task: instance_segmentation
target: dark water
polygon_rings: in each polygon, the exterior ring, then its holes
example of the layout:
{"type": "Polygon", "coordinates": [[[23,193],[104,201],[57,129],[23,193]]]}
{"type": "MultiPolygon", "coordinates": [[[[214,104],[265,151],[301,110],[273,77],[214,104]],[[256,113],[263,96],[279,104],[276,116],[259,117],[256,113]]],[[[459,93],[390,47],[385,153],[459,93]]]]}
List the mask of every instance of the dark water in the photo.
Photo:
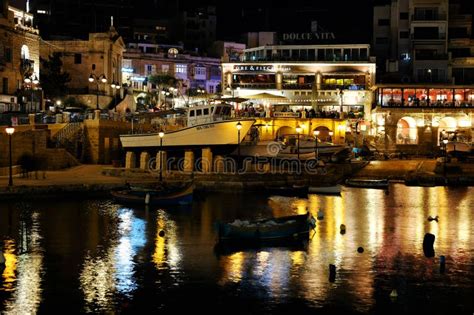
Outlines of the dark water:
{"type": "Polygon", "coordinates": [[[60,200],[7,203],[0,203],[0,245],[6,257],[6,268],[0,271],[0,312],[8,314],[35,313],[173,313],[190,309],[194,312],[214,311],[239,314],[286,313],[348,314],[359,313],[399,314],[421,310],[433,314],[474,314],[474,188],[424,188],[392,185],[389,196],[378,190],[346,188],[341,197],[325,197],[310,195],[310,199],[270,198],[256,194],[209,194],[189,208],[176,208],[167,210],[123,207],[110,200],[60,200]],[[315,217],[320,208],[324,211],[324,219],[318,222],[315,234],[306,248],[271,248],[233,252],[225,255],[216,255],[213,250],[216,238],[215,221],[285,215],[305,212],[307,206],[315,217]],[[425,233],[435,234],[435,258],[426,258],[423,253],[422,244],[425,233]],[[446,272],[441,275],[439,268],[439,255],[446,255],[446,272]],[[329,263],[337,266],[335,282],[329,282],[329,263]],[[439,215],[439,222],[426,220],[429,215],[439,215]],[[347,231],[343,236],[339,231],[340,224],[346,224],[347,231]],[[389,296],[393,289],[397,290],[398,298],[392,300],[389,296]],[[356,252],[359,245],[365,249],[363,253],[356,252]],[[165,237],[158,236],[162,229],[165,237]]]}

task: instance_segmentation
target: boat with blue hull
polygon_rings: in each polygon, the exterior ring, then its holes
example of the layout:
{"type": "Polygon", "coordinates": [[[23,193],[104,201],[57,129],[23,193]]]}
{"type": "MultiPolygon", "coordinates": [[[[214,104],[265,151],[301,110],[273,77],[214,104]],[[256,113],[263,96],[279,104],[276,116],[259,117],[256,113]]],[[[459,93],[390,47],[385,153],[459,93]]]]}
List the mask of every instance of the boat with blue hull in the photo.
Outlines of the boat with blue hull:
{"type": "Polygon", "coordinates": [[[284,244],[284,242],[292,242],[298,240],[308,240],[310,231],[316,227],[316,219],[308,212],[306,214],[289,216],[274,218],[269,218],[251,221],[243,220],[236,220],[230,223],[218,223],[218,239],[219,243],[224,243],[247,244],[251,246],[263,244],[273,245],[284,244]]]}
{"type": "Polygon", "coordinates": [[[193,200],[194,184],[189,184],[184,187],[160,187],[156,189],[133,187],[129,189],[114,191],[111,192],[111,194],[117,202],[128,204],[136,204],[160,206],[166,206],[187,205],[192,204],[193,200]]]}

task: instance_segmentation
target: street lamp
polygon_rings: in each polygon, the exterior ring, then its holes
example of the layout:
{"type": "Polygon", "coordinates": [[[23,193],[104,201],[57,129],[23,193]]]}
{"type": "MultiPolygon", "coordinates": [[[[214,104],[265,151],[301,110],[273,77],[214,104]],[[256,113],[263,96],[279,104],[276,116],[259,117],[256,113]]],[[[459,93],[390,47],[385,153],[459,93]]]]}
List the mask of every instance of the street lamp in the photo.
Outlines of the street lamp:
{"type": "Polygon", "coordinates": [[[442,141],[444,145],[444,154],[445,152],[443,168],[444,177],[446,176],[446,172],[447,156],[447,149],[448,139],[443,139],[442,141]]]}
{"type": "Polygon", "coordinates": [[[297,136],[297,155],[299,161],[300,158],[300,141],[299,136],[302,131],[302,127],[298,125],[296,128],[297,136]]]}
{"type": "Polygon", "coordinates": [[[315,138],[315,152],[316,160],[319,160],[319,156],[318,143],[318,136],[320,132],[319,130],[315,130],[314,129],[313,134],[315,138]]]}
{"type": "Polygon", "coordinates": [[[118,82],[113,82],[111,85],[112,90],[113,88],[114,100],[114,111],[116,111],[117,101],[117,96],[116,89],[117,91],[121,89],[121,88],[118,82]]]}
{"type": "Polygon", "coordinates": [[[8,186],[13,186],[12,166],[12,136],[15,131],[15,128],[11,126],[10,126],[5,129],[5,130],[9,137],[9,182],[8,186]]]}
{"type": "Polygon", "coordinates": [[[37,77],[36,75],[28,76],[24,78],[24,82],[30,86],[31,92],[31,105],[29,110],[27,111],[30,112],[31,112],[34,106],[33,104],[34,94],[34,85],[38,85],[40,82],[37,77]]]}
{"type": "Polygon", "coordinates": [[[162,182],[162,178],[163,162],[163,157],[162,144],[163,138],[165,134],[162,129],[161,129],[159,133],[160,141],[160,168],[159,177],[159,181],[162,182]]]}
{"type": "Polygon", "coordinates": [[[332,137],[334,133],[333,131],[329,131],[329,136],[332,144],[333,140],[332,137]]]}
{"type": "Polygon", "coordinates": [[[238,132],[238,162],[240,159],[240,130],[242,129],[242,125],[239,120],[239,122],[236,124],[236,128],[238,132]]]}
{"type": "Polygon", "coordinates": [[[103,74],[98,77],[95,74],[91,73],[88,80],[89,80],[90,83],[96,82],[97,87],[96,92],[97,99],[96,104],[96,109],[99,109],[99,83],[107,83],[107,80],[105,75],[103,74]]]}

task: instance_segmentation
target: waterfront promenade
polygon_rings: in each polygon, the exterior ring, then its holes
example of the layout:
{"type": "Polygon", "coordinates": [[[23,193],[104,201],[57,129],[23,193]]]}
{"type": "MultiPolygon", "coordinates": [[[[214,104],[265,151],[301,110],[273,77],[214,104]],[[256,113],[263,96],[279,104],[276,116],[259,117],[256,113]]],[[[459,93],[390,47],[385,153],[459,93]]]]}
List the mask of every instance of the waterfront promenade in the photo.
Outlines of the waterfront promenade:
{"type": "MultiPolygon", "coordinates": [[[[14,184],[13,188],[8,188],[8,176],[0,176],[0,198],[31,194],[37,195],[81,192],[85,193],[104,192],[114,188],[123,187],[126,182],[134,184],[152,184],[158,181],[156,174],[138,170],[126,171],[120,168],[114,168],[108,165],[82,165],[58,171],[47,171],[43,179],[43,172],[38,172],[37,180],[34,172],[30,174],[30,178],[14,177],[14,184]]],[[[474,164],[451,163],[447,164],[447,173],[443,174],[441,166],[431,159],[416,159],[408,160],[372,161],[360,170],[354,173],[351,177],[366,178],[387,178],[391,180],[403,181],[415,185],[424,185],[428,184],[439,185],[445,183],[443,179],[447,178],[452,182],[464,178],[467,183],[472,183],[474,178],[474,164]]],[[[304,183],[304,179],[297,175],[289,176],[282,174],[274,174],[270,176],[263,174],[245,174],[241,175],[225,174],[206,174],[194,173],[193,177],[198,187],[207,190],[221,190],[227,186],[231,190],[244,190],[250,186],[246,185],[249,179],[254,181],[256,187],[261,187],[267,185],[275,185],[276,178],[282,180],[282,186],[290,178],[293,183],[304,183]]],[[[190,174],[173,173],[164,180],[177,180],[190,179],[190,174]]]]}

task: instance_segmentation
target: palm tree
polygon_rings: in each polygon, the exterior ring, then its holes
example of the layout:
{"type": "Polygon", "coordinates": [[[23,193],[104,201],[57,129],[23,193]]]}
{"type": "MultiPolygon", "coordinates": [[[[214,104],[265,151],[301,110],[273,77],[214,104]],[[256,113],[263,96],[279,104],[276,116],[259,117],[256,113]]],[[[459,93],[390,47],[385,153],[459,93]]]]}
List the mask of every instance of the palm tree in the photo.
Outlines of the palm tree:
{"type": "Polygon", "coordinates": [[[178,80],[175,77],[168,74],[153,74],[155,75],[150,75],[148,78],[148,82],[149,82],[157,86],[158,96],[158,104],[161,104],[161,93],[160,93],[163,88],[173,87],[177,84],[178,80]]]}

